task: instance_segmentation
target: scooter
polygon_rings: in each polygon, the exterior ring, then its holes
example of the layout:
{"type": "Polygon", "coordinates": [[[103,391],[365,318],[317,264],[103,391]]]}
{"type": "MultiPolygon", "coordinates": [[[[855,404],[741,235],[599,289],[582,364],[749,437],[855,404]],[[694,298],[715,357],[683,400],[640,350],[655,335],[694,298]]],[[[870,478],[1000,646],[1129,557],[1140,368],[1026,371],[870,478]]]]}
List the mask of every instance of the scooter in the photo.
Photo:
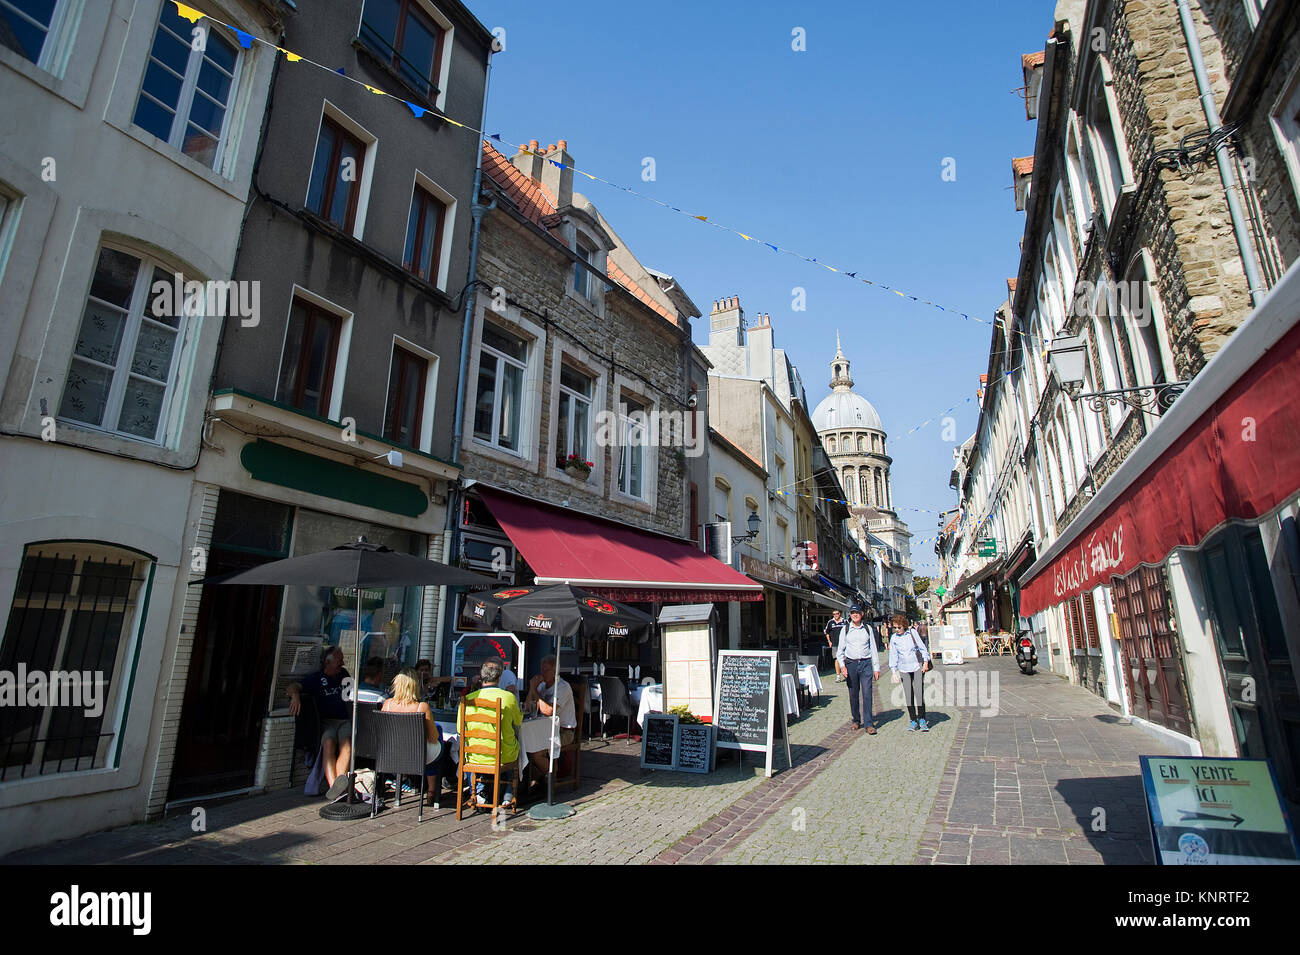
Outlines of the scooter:
{"type": "Polygon", "coordinates": [[[1022,673],[1029,675],[1034,674],[1037,663],[1036,650],[1032,639],[1029,635],[1029,631],[1021,631],[1017,644],[1016,660],[1022,673]]]}

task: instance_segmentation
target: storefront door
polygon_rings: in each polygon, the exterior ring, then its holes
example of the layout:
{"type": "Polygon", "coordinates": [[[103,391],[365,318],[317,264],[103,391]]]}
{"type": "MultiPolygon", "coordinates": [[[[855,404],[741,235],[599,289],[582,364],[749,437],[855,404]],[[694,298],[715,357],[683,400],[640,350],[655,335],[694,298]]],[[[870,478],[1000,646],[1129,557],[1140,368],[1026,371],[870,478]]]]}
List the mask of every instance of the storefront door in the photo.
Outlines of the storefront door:
{"type": "Polygon", "coordinates": [[[1193,736],[1180,648],[1174,625],[1163,569],[1142,566],[1127,576],[1113,578],[1112,592],[1119,621],[1123,670],[1134,716],[1153,722],[1187,736],[1193,736]]]}
{"type": "MultiPolygon", "coordinates": [[[[190,663],[170,791],[172,800],[248,788],[253,785],[263,720],[266,712],[279,619],[282,587],[206,586],[202,597],[190,663]]],[[[276,558],[214,548],[208,562],[209,576],[253,567],[276,558]]]]}
{"type": "Polygon", "coordinates": [[[1229,527],[1207,544],[1200,557],[1209,611],[1238,745],[1243,757],[1270,759],[1287,798],[1300,802],[1300,707],[1295,666],[1288,648],[1266,553],[1259,528],[1229,527]]]}

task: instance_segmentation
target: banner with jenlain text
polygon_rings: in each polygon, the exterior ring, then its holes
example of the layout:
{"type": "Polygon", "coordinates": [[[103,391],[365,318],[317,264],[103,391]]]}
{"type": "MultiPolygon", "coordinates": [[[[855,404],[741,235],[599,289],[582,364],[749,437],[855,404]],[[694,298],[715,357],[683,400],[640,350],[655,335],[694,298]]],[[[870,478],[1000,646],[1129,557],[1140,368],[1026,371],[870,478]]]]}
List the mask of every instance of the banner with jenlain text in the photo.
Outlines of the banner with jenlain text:
{"type": "Polygon", "coordinates": [[[1197,545],[1229,518],[1256,519],[1270,512],[1300,491],[1300,442],[1296,441],[1292,398],[1300,373],[1300,327],[1298,323],[1212,404],[1192,425],[1053,561],[1021,585],[1021,615],[1029,616],[1130,572],[1141,564],[1161,565],[1174,548],[1197,545]]]}

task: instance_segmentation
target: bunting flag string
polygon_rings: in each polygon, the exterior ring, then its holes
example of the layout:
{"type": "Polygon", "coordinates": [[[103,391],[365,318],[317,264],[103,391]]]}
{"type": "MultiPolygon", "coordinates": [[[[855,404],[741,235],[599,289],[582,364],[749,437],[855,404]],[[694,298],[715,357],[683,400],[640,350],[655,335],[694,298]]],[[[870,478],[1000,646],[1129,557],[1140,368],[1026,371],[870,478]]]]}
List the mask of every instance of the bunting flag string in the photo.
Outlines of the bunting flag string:
{"type": "MultiPolygon", "coordinates": [[[[758,242],[778,253],[785,254],[867,285],[892,293],[897,296],[979,324],[992,325],[993,321],[950,308],[933,301],[866,278],[860,278],[856,271],[843,270],[791,249],[780,246],[712,220],[709,216],[691,213],[669,203],[571,165],[565,165],[521,146],[521,151],[528,154],[542,156],[559,168],[568,168],[592,181],[617,189],[751,242],[758,242]]],[[[243,48],[249,50],[255,41],[283,54],[289,63],[303,63],[334,73],[380,97],[389,97],[407,106],[418,120],[428,112],[434,112],[439,119],[454,126],[501,143],[505,142],[500,133],[489,134],[485,131],[414,103],[348,76],[342,68],[332,68],[239,29],[179,0],[169,0],[176,8],[178,15],[192,23],[205,19],[234,33],[243,48]]]]}

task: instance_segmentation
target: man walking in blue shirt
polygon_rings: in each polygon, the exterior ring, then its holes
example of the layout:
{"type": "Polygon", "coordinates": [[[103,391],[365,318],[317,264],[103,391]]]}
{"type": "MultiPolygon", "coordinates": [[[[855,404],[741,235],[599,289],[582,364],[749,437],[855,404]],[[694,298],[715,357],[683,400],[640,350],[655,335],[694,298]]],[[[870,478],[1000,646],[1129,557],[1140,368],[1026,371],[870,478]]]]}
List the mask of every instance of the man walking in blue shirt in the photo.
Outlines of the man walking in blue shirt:
{"type": "Polygon", "coordinates": [[[854,729],[865,729],[870,736],[877,733],[874,721],[874,682],[880,675],[876,644],[873,632],[863,623],[864,611],[863,605],[855,603],[851,606],[849,624],[841,630],[837,656],[838,663],[846,675],[850,698],[852,725],[854,729]]]}

